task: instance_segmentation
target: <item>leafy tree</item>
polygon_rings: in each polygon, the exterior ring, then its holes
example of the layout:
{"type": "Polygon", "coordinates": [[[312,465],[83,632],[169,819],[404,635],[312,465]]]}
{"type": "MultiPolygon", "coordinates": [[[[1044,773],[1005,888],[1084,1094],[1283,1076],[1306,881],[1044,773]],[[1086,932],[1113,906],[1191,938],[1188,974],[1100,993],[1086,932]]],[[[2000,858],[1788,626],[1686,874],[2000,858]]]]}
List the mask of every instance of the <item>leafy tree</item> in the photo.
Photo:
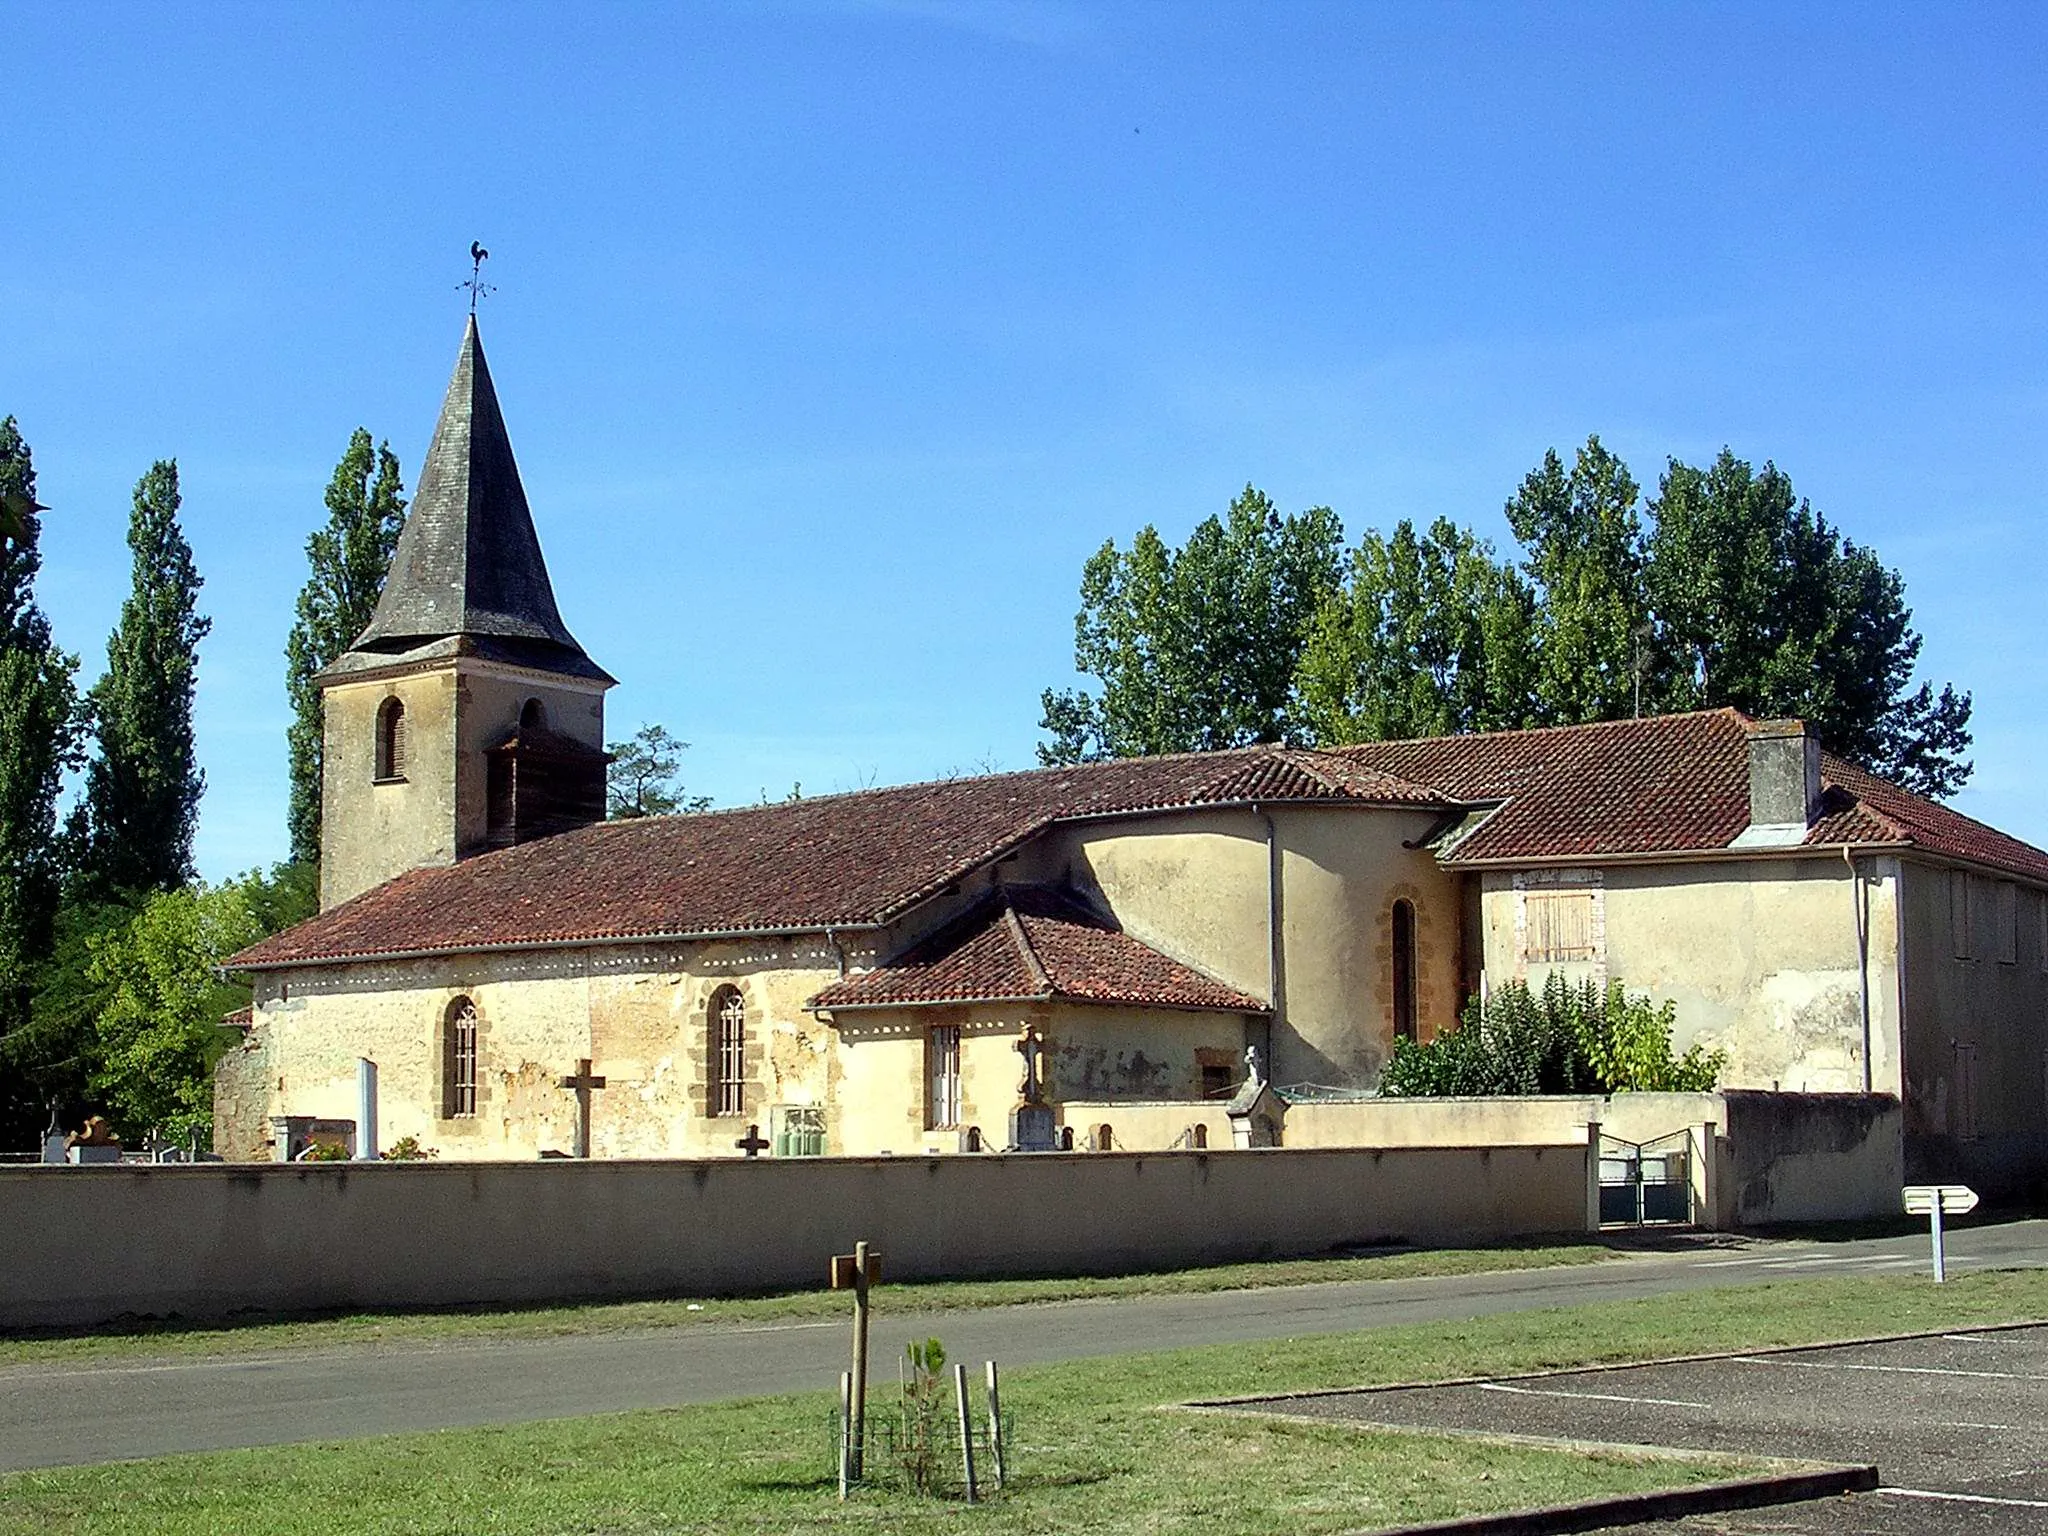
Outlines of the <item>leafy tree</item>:
{"type": "Polygon", "coordinates": [[[680,780],[681,754],[690,744],[676,740],[659,724],[643,726],[631,740],[606,744],[612,760],[607,769],[607,805],[611,820],[707,810],[711,803],[710,797],[686,795],[680,780]]]}
{"type": "Polygon", "coordinates": [[[1646,1091],[1704,1092],[1713,1089],[1725,1064],[1725,1053],[1691,1046],[1682,1057],[1672,1055],[1675,1004],[1653,1005],[1646,995],[1629,996],[1617,980],[1604,988],[1590,978],[1576,987],[1552,971],[1539,996],[1519,981],[1505,984],[1484,1000],[1471,999],[1458,1026],[1425,1043],[1398,1039],[1381,1075],[1380,1092],[1392,1096],[1526,1095],[1552,1093],[1646,1091]]]}
{"type": "Polygon", "coordinates": [[[294,716],[287,732],[290,774],[288,822],[292,860],[311,864],[319,858],[323,735],[321,696],[314,676],[337,659],[369,624],[403,526],[407,504],[397,459],[385,442],[374,447],[367,429],[356,428],[325,492],[328,522],[308,538],[306,550],[310,573],[298,596],[295,621],[286,642],[286,687],[294,716]]]}
{"type": "Polygon", "coordinates": [[[1404,519],[1389,538],[1368,531],[1353,554],[1349,582],[1326,599],[1315,618],[1296,676],[1301,719],[1319,742],[1336,743],[1510,728],[1528,723],[1535,672],[1532,631],[1536,615],[1533,592],[1512,566],[1497,563],[1489,544],[1441,518],[1422,536],[1404,519]]]}
{"type": "Polygon", "coordinates": [[[82,873],[87,888],[103,896],[173,889],[192,874],[191,848],[204,777],[195,764],[192,718],[198,647],[211,623],[195,611],[201,580],[177,518],[181,500],[175,461],[158,461],[137,484],[128,537],[133,557],[133,587],[108,646],[108,668],[88,696],[97,752],[88,765],[80,829],[83,838],[82,873]]]}
{"type": "Polygon", "coordinates": [[[130,1137],[154,1130],[180,1142],[211,1127],[211,1068],[233,1037],[219,1022],[225,1014],[248,1002],[248,988],[218,977],[219,962],[263,936],[262,927],[239,883],[213,888],[197,886],[153,893],[128,923],[91,940],[87,977],[104,997],[96,1019],[96,1048],[90,1084],[116,1127],[130,1137]]]}
{"type": "Polygon", "coordinates": [[[62,873],[55,811],[64,770],[75,763],[78,729],[74,658],[54,647],[48,622],[34,601],[33,584],[41,563],[32,456],[12,417],[0,420],[0,497],[19,510],[19,536],[0,543],[0,1132],[12,1143],[41,1128],[44,1101],[64,1098],[78,1083],[64,1075],[66,1050],[33,1029],[33,992],[54,946],[62,873]]]}
{"type": "Polygon", "coordinates": [[[1054,739],[1037,750],[1045,764],[1238,746],[1263,741],[1299,739],[1307,734],[1294,709],[1293,676],[1319,606],[1338,586],[1342,527],[1325,507],[1283,517],[1266,495],[1248,485],[1222,518],[1206,518],[1176,551],[1147,525],[1126,551],[1106,542],[1084,567],[1076,629],[1075,670],[1095,679],[1100,692],[1045,690],[1041,725],[1054,739]]]}
{"type": "Polygon", "coordinates": [[[1535,724],[1574,724],[1627,717],[1635,713],[1650,630],[1650,606],[1643,568],[1637,484],[1624,464],[1591,436],[1567,473],[1555,450],[1527,477],[1505,510],[1508,523],[1525,550],[1524,570],[1537,591],[1534,633],[1535,724]]]}
{"type": "Polygon", "coordinates": [[[1830,748],[1917,792],[1946,798],[1968,780],[1971,698],[1947,685],[1910,687],[1923,639],[1911,628],[1902,579],[1871,551],[1848,540],[1795,494],[1789,477],[1767,462],[1760,473],[1725,449],[1706,470],[1671,462],[1657,496],[1645,570],[1665,660],[1664,697],[1673,708],[1733,705],[1751,715],[1802,717],[1830,748]]]}
{"type": "Polygon", "coordinates": [[[92,1031],[89,1083],[96,1104],[129,1137],[155,1131],[181,1141],[211,1128],[211,1069],[235,1036],[219,1024],[224,1015],[249,1003],[251,990],[239,980],[222,980],[218,966],[237,950],[314,913],[318,895],[305,877],[309,866],[285,864],[215,886],[197,884],[152,894],[136,911],[86,934],[82,993],[91,1007],[92,1031]]]}

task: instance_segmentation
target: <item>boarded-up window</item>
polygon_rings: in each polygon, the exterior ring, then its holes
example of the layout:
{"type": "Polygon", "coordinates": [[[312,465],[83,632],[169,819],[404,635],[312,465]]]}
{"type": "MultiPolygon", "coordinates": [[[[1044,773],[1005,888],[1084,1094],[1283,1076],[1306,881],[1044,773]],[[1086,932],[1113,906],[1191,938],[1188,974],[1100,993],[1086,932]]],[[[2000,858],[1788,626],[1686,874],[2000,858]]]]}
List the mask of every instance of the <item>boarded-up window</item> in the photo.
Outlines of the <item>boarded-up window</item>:
{"type": "Polygon", "coordinates": [[[1949,912],[1953,955],[1958,959],[1970,959],[1973,952],[1971,941],[1970,880],[1966,871],[1952,870],[1949,875],[1949,912]]]}
{"type": "Polygon", "coordinates": [[[959,1126],[961,1111],[960,1043],[961,1034],[958,1026],[935,1026],[927,1035],[927,1126],[933,1129],[947,1129],[959,1126]]]}
{"type": "Polygon", "coordinates": [[[1536,962],[1590,961],[1598,958],[1595,940],[1595,897],[1592,891],[1529,890],[1526,894],[1526,929],[1524,959],[1536,962]]]}
{"type": "Polygon", "coordinates": [[[1959,1141],[1974,1141],[1980,1136],[1978,1099],[1977,1048],[1973,1043],[1956,1042],[1953,1046],[1954,1058],[1949,1121],[1951,1132],[1959,1141]]]}
{"type": "Polygon", "coordinates": [[[2010,882],[1999,882],[1995,907],[1997,917],[1996,952],[1999,963],[2016,964],[2018,956],[2018,931],[2019,917],[2018,888],[2010,882]]]}

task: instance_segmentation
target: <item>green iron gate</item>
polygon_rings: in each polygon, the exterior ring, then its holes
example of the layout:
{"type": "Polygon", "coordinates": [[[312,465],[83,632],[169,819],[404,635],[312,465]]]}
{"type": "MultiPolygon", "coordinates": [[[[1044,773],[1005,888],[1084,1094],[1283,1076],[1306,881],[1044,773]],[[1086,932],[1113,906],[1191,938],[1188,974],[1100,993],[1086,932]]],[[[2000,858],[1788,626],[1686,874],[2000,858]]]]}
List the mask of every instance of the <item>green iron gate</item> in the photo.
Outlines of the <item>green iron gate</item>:
{"type": "Polygon", "coordinates": [[[1691,1131],[1683,1130],[1640,1144],[1602,1133],[1600,1151],[1600,1218],[1602,1225],[1680,1225],[1692,1222],[1691,1131]]]}

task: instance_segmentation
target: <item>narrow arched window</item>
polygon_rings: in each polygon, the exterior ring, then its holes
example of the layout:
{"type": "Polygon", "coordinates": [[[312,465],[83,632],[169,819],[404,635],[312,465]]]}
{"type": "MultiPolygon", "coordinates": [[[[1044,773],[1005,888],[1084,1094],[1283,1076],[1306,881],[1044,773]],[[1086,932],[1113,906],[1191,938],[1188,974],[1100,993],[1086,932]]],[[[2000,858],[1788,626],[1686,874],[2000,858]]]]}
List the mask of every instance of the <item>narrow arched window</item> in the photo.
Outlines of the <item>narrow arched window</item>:
{"type": "Polygon", "coordinates": [[[544,705],[539,698],[529,698],[522,708],[519,722],[521,730],[546,729],[546,715],[544,705]]]}
{"type": "Polygon", "coordinates": [[[473,1002],[464,996],[451,1004],[445,1016],[443,1030],[443,1118],[471,1117],[476,1113],[478,1017],[473,1002]]]}
{"type": "Polygon", "coordinates": [[[737,1116],[745,1113],[745,1004],[737,987],[725,986],[714,992],[708,1008],[710,1073],[709,1112],[716,1116],[737,1116]]]}
{"type": "Polygon", "coordinates": [[[406,777],[407,732],[403,702],[394,697],[386,699],[380,707],[377,716],[375,777],[378,782],[402,780],[406,777]]]}
{"type": "Polygon", "coordinates": [[[1406,900],[1397,900],[1392,907],[1392,980],[1394,1031],[1397,1038],[1415,1040],[1417,1032],[1417,1003],[1415,917],[1413,904],[1406,900]]]}

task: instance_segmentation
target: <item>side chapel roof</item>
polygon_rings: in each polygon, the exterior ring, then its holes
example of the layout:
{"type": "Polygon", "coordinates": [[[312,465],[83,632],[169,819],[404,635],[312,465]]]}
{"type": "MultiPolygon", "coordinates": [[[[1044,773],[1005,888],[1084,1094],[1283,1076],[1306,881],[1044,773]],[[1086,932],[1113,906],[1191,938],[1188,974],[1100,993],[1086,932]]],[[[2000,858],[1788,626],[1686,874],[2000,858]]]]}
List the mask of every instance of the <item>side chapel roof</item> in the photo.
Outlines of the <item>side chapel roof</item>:
{"type": "Polygon", "coordinates": [[[398,656],[470,654],[611,682],[570,633],[560,615],[476,323],[472,314],[383,589],[369,625],[327,673],[332,677],[388,664],[398,656]]]}
{"type": "Polygon", "coordinates": [[[1080,905],[1069,893],[1042,887],[1000,889],[935,935],[883,965],[826,987],[805,1006],[829,1011],[938,1004],[1059,1001],[1200,1010],[1265,1012],[1266,1003],[1229,987],[1135,939],[1080,905]]]}
{"type": "MultiPolygon", "coordinates": [[[[1365,744],[1322,751],[1275,747],[1125,760],[886,788],[747,809],[603,823],[441,867],[414,870],[244,951],[227,964],[249,970],[413,954],[885,925],[1058,821],[1209,806],[1293,802],[1410,807],[1465,818],[1436,848],[1445,865],[1723,854],[1749,823],[1746,717],[1726,709],[1585,726],[1365,744]]],[[[1888,847],[1966,861],[2048,885],[2048,853],[1824,755],[1822,813],[1805,838],[1806,848],[1888,847]]]]}

